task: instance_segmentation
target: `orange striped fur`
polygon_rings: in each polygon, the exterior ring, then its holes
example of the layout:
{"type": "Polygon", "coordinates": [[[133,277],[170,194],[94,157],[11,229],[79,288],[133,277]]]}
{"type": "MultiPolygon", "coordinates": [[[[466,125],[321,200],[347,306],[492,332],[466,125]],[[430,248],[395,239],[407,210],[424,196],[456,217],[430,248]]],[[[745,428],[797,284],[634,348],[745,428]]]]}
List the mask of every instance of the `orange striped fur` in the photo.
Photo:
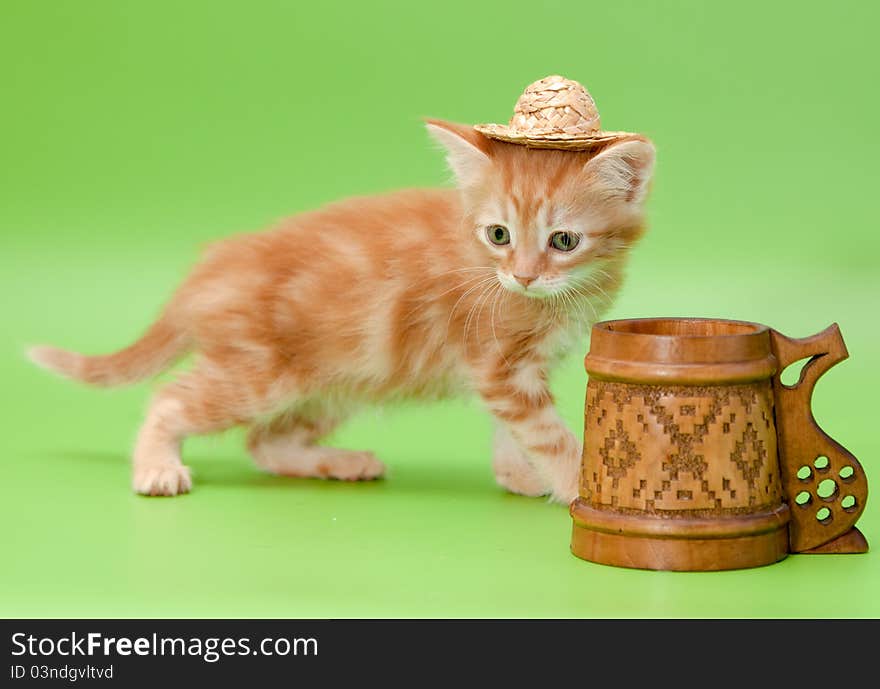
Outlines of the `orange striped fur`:
{"type": "Polygon", "coordinates": [[[174,294],[161,315],[140,341],[114,355],[86,356],[49,347],[34,347],[29,355],[38,364],[72,378],[102,387],[130,383],[161,371],[187,352],[195,352],[193,367],[157,391],[138,436],[133,457],[133,488],[144,495],[174,495],[191,490],[190,472],[180,459],[180,444],[189,435],[217,432],[239,424],[251,428],[247,445],[259,465],[272,473],[354,480],[380,477],[385,468],[370,452],[342,451],[316,443],[360,406],[398,399],[433,399],[467,393],[479,394],[498,423],[493,465],[499,484],[512,491],[567,502],[576,495],[580,445],[558,416],[547,382],[549,368],[573,344],[583,345],[590,325],[607,307],[619,287],[626,256],[643,229],[642,206],[653,165],[653,146],[638,136],[591,153],[533,149],[486,139],[469,127],[431,119],[428,130],[445,148],[458,185],[454,190],[409,190],[368,198],[354,198],[294,217],[267,231],[217,242],[174,294]],[[562,231],[580,240],[572,252],[551,246],[552,233],[562,231]],[[511,243],[493,245],[486,228],[505,227],[511,243]]]}

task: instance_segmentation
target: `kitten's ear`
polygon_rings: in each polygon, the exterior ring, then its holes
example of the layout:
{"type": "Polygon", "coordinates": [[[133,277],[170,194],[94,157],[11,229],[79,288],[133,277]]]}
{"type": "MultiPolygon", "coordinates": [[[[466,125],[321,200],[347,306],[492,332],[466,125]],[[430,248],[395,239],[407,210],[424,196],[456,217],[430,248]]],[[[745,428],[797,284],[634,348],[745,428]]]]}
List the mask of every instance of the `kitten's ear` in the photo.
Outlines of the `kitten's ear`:
{"type": "Polygon", "coordinates": [[[593,158],[583,167],[591,183],[598,184],[603,194],[630,204],[637,205],[641,204],[647,195],[655,160],[655,148],[651,142],[643,138],[633,138],[611,145],[593,158]]]}
{"type": "Polygon", "coordinates": [[[425,119],[426,127],[433,138],[444,147],[447,153],[447,161],[455,176],[459,185],[465,187],[471,185],[481,178],[491,161],[489,155],[489,147],[486,138],[472,127],[467,125],[458,124],[436,119],[425,119]]]}

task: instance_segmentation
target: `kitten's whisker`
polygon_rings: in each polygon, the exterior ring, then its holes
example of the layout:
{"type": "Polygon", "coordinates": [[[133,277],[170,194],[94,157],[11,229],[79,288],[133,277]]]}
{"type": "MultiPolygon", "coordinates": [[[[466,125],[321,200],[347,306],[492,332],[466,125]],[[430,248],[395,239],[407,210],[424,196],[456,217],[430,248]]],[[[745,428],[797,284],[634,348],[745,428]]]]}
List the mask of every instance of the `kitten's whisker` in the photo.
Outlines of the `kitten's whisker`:
{"type": "Polygon", "coordinates": [[[580,301],[576,299],[572,291],[566,290],[564,293],[564,298],[571,306],[575,313],[575,316],[579,319],[587,319],[587,316],[580,301]]]}
{"type": "MultiPolygon", "coordinates": [[[[583,276],[575,278],[574,282],[577,286],[586,288],[587,290],[591,290],[595,289],[599,291],[606,301],[610,303],[612,299],[595,278],[591,276],[583,276]]],[[[594,295],[597,297],[600,295],[594,295]]]]}
{"type": "Polygon", "coordinates": [[[467,334],[471,324],[473,321],[475,324],[475,335],[479,343],[479,314],[481,311],[487,295],[492,286],[483,286],[483,289],[476,298],[474,304],[468,312],[468,316],[465,322],[464,333],[465,331],[465,340],[467,343],[467,334]],[[479,311],[476,310],[479,306],[479,311]],[[476,318],[474,317],[476,313],[476,318]]]}
{"type": "Polygon", "coordinates": [[[570,288],[574,293],[579,295],[579,296],[583,297],[583,301],[590,309],[592,311],[594,320],[597,321],[599,320],[599,316],[597,311],[593,303],[592,296],[588,293],[582,291],[577,284],[573,284],[570,288]]]}
{"type": "MultiPolygon", "coordinates": [[[[443,296],[462,287],[467,284],[483,277],[485,277],[481,275],[476,275],[465,279],[464,281],[446,290],[438,295],[436,295],[435,299],[438,299],[443,296]]],[[[485,276],[488,277],[493,277],[491,276],[485,276]]]]}
{"type": "MultiPolygon", "coordinates": [[[[450,311],[449,317],[447,321],[446,328],[447,336],[448,334],[449,328],[455,312],[459,305],[466,296],[475,290],[479,288],[484,284],[489,282],[494,279],[494,275],[483,278],[460,295],[450,311]]],[[[470,280],[464,282],[466,285],[470,280]]],[[[459,287],[463,287],[462,283],[459,287]]]]}
{"type": "Polygon", "coordinates": [[[510,364],[503,351],[497,338],[494,320],[496,307],[500,296],[506,296],[506,294],[500,282],[499,282],[494,295],[491,311],[490,318],[493,339],[500,355],[504,361],[507,368],[510,369],[510,364]]]}
{"type": "MultiPolygon", "coordinates": [[[[442,297],[451,292],[461,288],[468,284],[480,279],[482,275],[478,275],[467,278],[461,282],[439,294],[433,297],[432,300],[435,303],[442,297]]],[[[419,302],[416,306],[405,314],[402,318],[407,319],[415,313],[423,309],[426,304],[419,302]]]]}
{"type": "Polygon", "coordinates": [[[603,288],[597,279],[593,276],[589,276],[590,284],[602,294],[609,303],[612,299],[608,294],[603,288]]]}
{"type": "Polygon", "coordinates": [[[493,271],[496,269],[491,266],[475,266],[471,267],[466,267],[458,268],[442,272],[435,275],[431,275],[431,277],[439,277],[444,276],[451,273],[467,271],[473,271],[480,270],[493,271]]]}
{"type": "MultiPolygon", "coordinates": [[[[450,312],[446,327],[446,333],[443,344],[448,340],[449,330],[452,319],[458,306],[467,295],[477,290],[485,289],[487,285],[496,279],[493,274],[472,286],[464,293],[458,299],[450,312]]],[[[465,345],[465,349],[467,349],[467,330],[471,314],[482,292],[477,294],[465,320],[465,325],[462,337],[465,345]]]]}
{"type": "Polygon", "coordinates": [[[479,308],[474,319],[475,323],[475,332],[478,342],[481,342],[480,323],[482,319],[481,313],[493,295],[498,283],[495,285],[488,286],[482,297],[479,308]]]}
{"type": "Polygon", "coordinates": [[[469,309],[465,319],[463,330],[463,340],[466,354],[469,350],[469,342],[468,335],[472,316],[479,302],[479,299],[483,292],[480,292],[475,298],[469,309]]]}

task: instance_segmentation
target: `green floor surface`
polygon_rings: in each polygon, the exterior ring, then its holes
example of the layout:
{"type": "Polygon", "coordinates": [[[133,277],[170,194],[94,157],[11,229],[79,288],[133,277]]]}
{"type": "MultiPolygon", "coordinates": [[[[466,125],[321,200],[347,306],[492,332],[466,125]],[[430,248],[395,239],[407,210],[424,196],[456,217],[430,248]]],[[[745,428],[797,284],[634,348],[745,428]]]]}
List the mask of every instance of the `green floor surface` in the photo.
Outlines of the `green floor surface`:
{"type": "MultiPolygon", "coordinates": [[[[93,391],[51,377],[11,357],[4,358],[4,495],[0,506],[4,559],[0,580],[0,612],[6,615],[151,616],[625,616],[872,616],[880,613],[880,551],[860,556],[793,556],[779,564],[749,571],[699,574],[654,573],[611,568],[580,561],[568,553],[570,521],[563,507],[503,493],[492,481],[489,453],[489,419],[477,404],[463,402],[366,412],[337,434],[339,445],[374,449],[390,466],[386,481],[358,484],[276,478],[259,473],[244,452],[239,433],[190,442],[185,453],[197,477],[193,494],[173,499],[142,498],[128,492],[127,453],[147,396],[146,386],[121,391],[93,391]]],[[[768,282],[782,303],[811,304],[811,309],[784,309],[767,301],[754,281],[736,282],[709,272],[693,275],[705,287],[695,296],[683,283],[651,290],[664,274],[644,264],[635,273],[615,315],[668,313],[667,301],[687,304],[687,314],[750,317],[772,323],[799,337],[825,326],[832,315],[841,323],[853,357],[830,372],[817,388],[814,409],[824,428],[862,458],[870,480],[880,472],[875,413],[869,399],[878,382],[878,321],[862,318],[869,306],[864,280],[852,275],[822,288],[795,289],[796,283],[810,284],[811,273],[768,282]]],[[[127,255],[66,258],[21,255],[3,279],[4,294],[20,294],[37,288],[45,306],[12,303],[3,345],[7,354],[27,334],[92,348],[119,342],[145,314],[155,289],[169,274],[152,261],[130,270],[127,255]]],[[[577,356],[557,372],[555,384],[563,411],[573,427],[577,425],[585,376],[577,356]]],[[[870,540],[880,539],[877,502],[870,502],[860,525],[870,540]]]]}

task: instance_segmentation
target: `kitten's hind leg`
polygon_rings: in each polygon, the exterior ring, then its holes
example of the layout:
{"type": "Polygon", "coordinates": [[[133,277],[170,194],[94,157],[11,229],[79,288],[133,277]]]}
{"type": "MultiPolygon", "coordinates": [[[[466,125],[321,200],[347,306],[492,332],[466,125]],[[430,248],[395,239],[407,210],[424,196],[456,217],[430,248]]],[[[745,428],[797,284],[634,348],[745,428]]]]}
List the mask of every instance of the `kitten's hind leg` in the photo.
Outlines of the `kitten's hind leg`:
{"type": "Polygon", "coordinates": [[[181,444],[187,436],[222,431],[236,425],[248,422],[258,414],[266,412],[276,400],[269,399],[257,393],[251,386],[227,378],[209,363],[204,363],[192,371],[184,374],[158,391],[149,408],[144,422],[138,434],[133,455],[132,489],[141,494],[171,496],[188,492],[192,484],[189,468],[182,464],[180,456],[181,444]]]}
{"type": "Polygon", "coordinates": [[[162,392],[153,401],[148,411],[147,416],[138,434],[133,455],[132,478],[132,487],[135,492],[146,495],[156,495],[173,496],[190,491],[192,483],[189,468],[182,464],[180,457],[180,447],[183,434],[180,416],[184,408],[182,403],[172,394],[162,392]]]}
{"type": "Polygon", "coordinates": [[[345,450],[315,445],[317,441],[335,428],[342,419],[337,415],[314,416],[301,409],[274,417],[270,422],[253,426],[248,436],[247,445],[258,466],[272,474],[299,477],[327,478],[351,481],[377,479],[385,473],[385,466],[370,452],[345,450]]]}

